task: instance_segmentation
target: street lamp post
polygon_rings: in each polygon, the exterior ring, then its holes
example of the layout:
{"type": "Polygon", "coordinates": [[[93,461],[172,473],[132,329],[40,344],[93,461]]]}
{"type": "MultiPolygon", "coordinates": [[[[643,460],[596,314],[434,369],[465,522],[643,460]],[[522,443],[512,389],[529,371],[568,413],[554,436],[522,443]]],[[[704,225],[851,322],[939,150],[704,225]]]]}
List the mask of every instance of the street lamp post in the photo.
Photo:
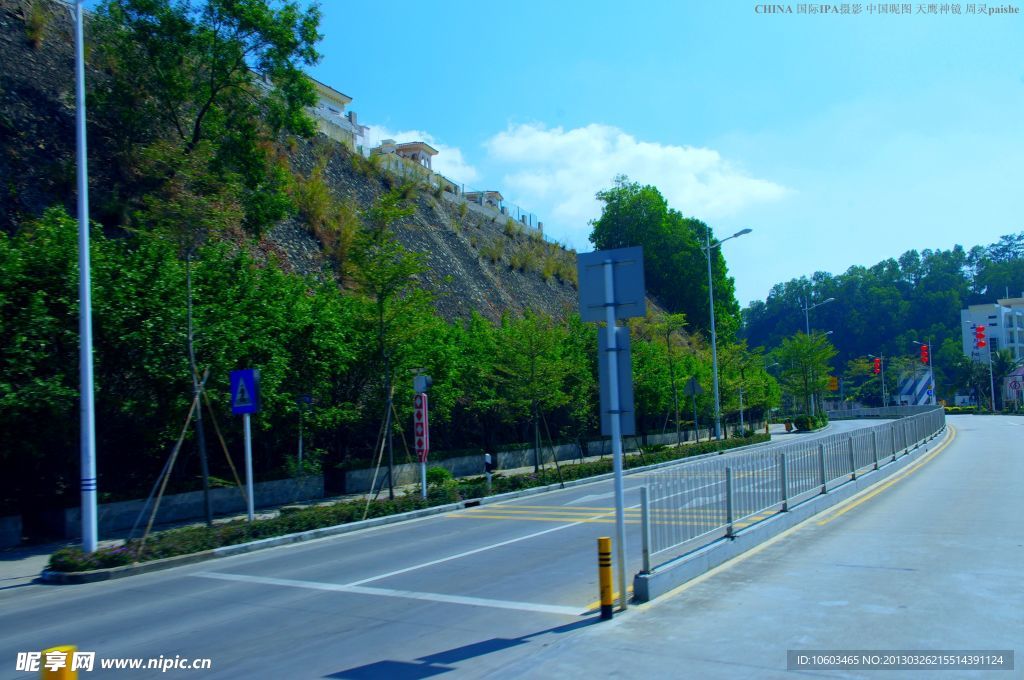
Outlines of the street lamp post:
{"type": "MultiPolygon", "coordinates": [[[[811,415],[815,415],[815,404],[817,397],[817,388],[812,392],[810,403],[811,409],[810,408],[811,415]]],[[[823,338],[833,334],[835,331],[829,330],[822,335],[823,338]]],[[[816,381],[816,375],[813,376],[815,383],[816,381]]]]}
{"type": "Polygon", "coordinates": [[[87,150],[85,103],[85,74],[83,16],[84,12],[83,0],[77,0],[75,10],[76,92],[76,138],[78,203],[79,289],[80,373],[80,470],[81,496],[82,550],[87,553],[95,552],[97,545],[97,474],[96,469],[91,300],[87,150]]]}
{"type": "Polygon", "coordinates": [[[706,232],[706,246],[704,250],[707,257],[711,334],[713,354],[713,384],[715,415],[715,438],[721,440],[721,421],[718,374],[717,345],[715,320],[711,260],[711,252],[713,248],[718,248],[726,241],[750,233],[751,229],[744,229],[725,239],[718,241],[712,246],[710,238],[712,229],[708,226],[706,232]]]}
{"type": "MultiPolygon", "coordinates": [[[[815,308],[836,300],[832,297],[813,305],[809,305],[809,301],[806,295],[803,299],[803,310],[805,314],[805,334],[809,336],[810,335],[809,322],[809,311],[815,308]]],[[[815,415],[815,405],[813,397],[810,401],[810,415],[815,415]]]]}
{"type": "Polygon", "coordinates": [[[821,302],[808,306],[808,299],[804,296],[803,303],[803,309],[805,313],[805,333],[810,336],[809,321],[809,311],[831,302],[835,300],[835,298],[831,297],[821,302]]]}

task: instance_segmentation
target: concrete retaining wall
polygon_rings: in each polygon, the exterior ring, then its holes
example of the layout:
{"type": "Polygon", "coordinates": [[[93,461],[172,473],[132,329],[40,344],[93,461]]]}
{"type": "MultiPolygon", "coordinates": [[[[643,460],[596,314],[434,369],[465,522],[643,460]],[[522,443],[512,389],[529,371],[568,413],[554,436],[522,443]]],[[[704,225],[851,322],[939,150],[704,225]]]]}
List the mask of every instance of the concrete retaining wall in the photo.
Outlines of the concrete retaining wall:
{"type": "MultiPolygon", "coordinates": [[[[301,478],[271,481],[253,484],[256,508],[276,506],[294,502],[322,498],[324,494],[323,476],[310,476],[301,478]]],[[[203,491],[163,496],[155,524],[201,519],[205,516],[203,491]]],[[[132,500],[98,505],[99,534],[103,535],[131,529],[146,504],[145,500],[132,500]]],[[[213,514],[218,515],[245,511],[246,505],[241,492],[236,488],[217,488],[210,491],[213,514]]],[[[64,510],[64,535],[68,538],[81,537],[81,520],[80,507],[64,510]]],[[[148,520],[148,508],[140,526],[148,520]]]]}
{"type": "MultiPolygon", "coordinates": [[[[442,467],[447,469],[456,477],[483,475],[485,471],[482,454],[428,461],[428,467],[442,467]]],[[[532,448],[498,452],[497,457],[497,467],[499,471],[533,466],[535,454],[532,448]]],[[[345,493],[360,493],[370,491],[373,479],[374,469],[347,471],[345,479],[345,493]]],[[[420,480],[419,463],[395,465],[395,485],[418,484],[420,480]]],[[[579,459],[581,454],[576,444],[564,444],[553,447],[554,453],[559,462],[569,462],[579,459]]],[[[611,456],[610,439],[589,441],[585,456],[611,456]]],[[[647,436],[647,445],[675,443],[677,435],[673,432],[647,436]]],[[[544,447],[541,452],[543,465],[552,465],[554,461],[551,447],[544,447]]],[[[623,442],[625,451],[635,451],[640,438],[626,437],[623,442]]],[[[387,482],[387,470],[383,466],[377,475],[376,489],[387,482]]],[[[708,441],[710,437],[708,430],[701,430],[701,441],[708,441]]],[[[763,430],[764,422],[749,424],[757,431],[763,430]]],[[[686,436],[693,437],[693,431],[682,433],[683,441],[688,441],[686,436]]]]}
{"type": "Polygon", "coordinates": [[[0,517],[0,548],[5,548],[19,545],[22,539],[22,519],[20,515],[8,516],[0,517]]]}

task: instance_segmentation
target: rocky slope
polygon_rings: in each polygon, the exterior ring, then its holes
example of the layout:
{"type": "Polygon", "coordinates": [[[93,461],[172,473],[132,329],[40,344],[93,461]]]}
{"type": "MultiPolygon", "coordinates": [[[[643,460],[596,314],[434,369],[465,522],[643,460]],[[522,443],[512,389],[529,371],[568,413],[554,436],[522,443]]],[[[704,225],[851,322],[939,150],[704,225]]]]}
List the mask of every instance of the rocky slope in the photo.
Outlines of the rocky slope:
{"type": "MultiPolygon", "coordinates": [[[[73,24],[66,5],[28,0],[0,0],[0,149],[0,228],[11,232],[21,220],[37,215],[54,203],[64,203],[73,215],[75,209],[73,24]]],[[[396,234],[405,246],[424,255],[429,270],[423,283],[436,294],[437,310],[448,319],[467,317],[473,310],[495,320],[506,312],[539,311],[559,317],[576,308],[577,294],[569,275],[574,255],[535,236],[531,237],[503,217],[492,218],[461,206],[460,200],[425,188],[413,195],[414,214],[396,227],[396,234]]],[[[332,195],[364,209],[396,182],[361,166],[348,150],[321,136],[314,140],[294,141],[284,145],[292,168],[300,177],[309,175],[316,163],[323,163],[323,178],[332,195]]],[[[270,227],[255,251],[277,254],[285,267],[300,273],[329,273],[332,266],[311,226],[298,217],[270,227]]],[[[104,169],[90,162],[91,193],[102,180],[104,169]]],[[[102,76],[89,70],[87,80],[102,76]]]]}

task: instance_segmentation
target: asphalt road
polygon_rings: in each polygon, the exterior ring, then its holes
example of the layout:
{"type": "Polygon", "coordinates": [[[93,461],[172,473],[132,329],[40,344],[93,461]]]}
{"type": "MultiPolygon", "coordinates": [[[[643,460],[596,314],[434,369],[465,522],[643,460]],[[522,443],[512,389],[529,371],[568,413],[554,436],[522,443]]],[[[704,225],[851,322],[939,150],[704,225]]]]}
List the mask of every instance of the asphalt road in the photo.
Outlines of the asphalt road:
{"type": "MultiPolygon", "coordinates": [[[[197,677],[340,678],[419,678],[445,673],[466,678],[487,675],[529,657],[561,637],[597,622],[592,606],[597,597],[596,537],[614,534],[614,497],[610,480],[545,494],[340,536],[108,582],[70,586],[33,585],[0,593],[0,677],[30,677],[14,671],[17,653],[70,643],[101,658],[210,658],[210,671],[169,670],[197,677]]],[[[627,524],[631,574],[640,569],[638,516],[627,524]]],[[[626,476],[626,506],[638,506],[642,476],[626,476]]],[[[157,677],[160,671],[95,671],[82,677],[157,677]]],[[[871,425],[878,421],[835,422],[824,435],[871,425]]]]}

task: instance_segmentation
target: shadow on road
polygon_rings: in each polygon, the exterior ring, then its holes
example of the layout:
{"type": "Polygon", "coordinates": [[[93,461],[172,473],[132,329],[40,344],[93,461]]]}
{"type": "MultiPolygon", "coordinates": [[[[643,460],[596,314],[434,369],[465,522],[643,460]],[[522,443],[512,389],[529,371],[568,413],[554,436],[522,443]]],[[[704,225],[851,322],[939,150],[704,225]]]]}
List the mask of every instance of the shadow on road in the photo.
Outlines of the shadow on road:
{"type": "Polygon", "coordinates": [[[600,619],[596,616],[565,625],[547,629],[515,638],[492,638],[421,657],[412,662],[391,660],[384,660],[340,671],[325,677],[347,680],[361,680],[381,678],[392,680],[415,680],[432,677],[444,673],[455,670],[454,664],[528,643],[531,639],[547,634],[565,634],[597,623],[600,619]]]}

